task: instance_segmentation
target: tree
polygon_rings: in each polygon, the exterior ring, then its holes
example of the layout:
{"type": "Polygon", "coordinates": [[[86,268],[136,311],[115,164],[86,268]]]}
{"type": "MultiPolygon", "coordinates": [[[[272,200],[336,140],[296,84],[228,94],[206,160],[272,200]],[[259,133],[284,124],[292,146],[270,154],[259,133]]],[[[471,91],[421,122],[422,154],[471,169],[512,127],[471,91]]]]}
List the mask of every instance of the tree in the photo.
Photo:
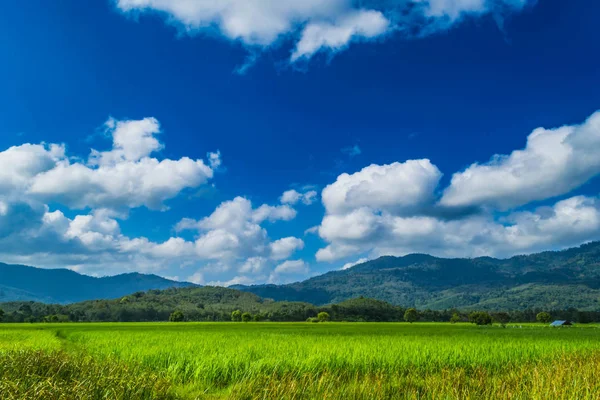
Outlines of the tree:
{"type": "Polygon", "coordinates": [[[185,316],[184,315],[181,311],[177,310],[170,315],[169,320],[171,322],[182,322],[185,320],[185,316]]]}
{"type": "Polygon", "coordinates": [[[24,304],[19,307],[19,312],[20,312],[25,315],[31,315],[33,312],[31,306],[28,304],[24,304]]]}
{"type": "Polygon", "coordinates": [[[0,308],[0,321],[2,321],[4,315],[4,311],[0,308]]]}
{"type": "Polygon", "coordinates": [[[469,320],[470,322],[480,326],[487,325],[491,325],[492,323],[492,317],[486,312],[472,312],[469,316],[469,320]]]}
{"type": "Polygon", "coordinates": [[[550,314],[546,312],[541,312],[537,314],[536,319],[538,322],[546,324],[550,323],[552,320],[552,318],[550,314]]]}
{"type": "Polygon", "coordinates": [[[231,316],[231,320],[234,322],[240,322],[242,319],[242,313],[240,310],[236,310],[232,312],[231,316]]]}
{"type": "Polygon", "coordinates": [[[250,322],[252,319],[252,315],[250,313],[246,312],[242,314],[241,318],[243,322],[250,322]]]}
{"type": "Polygon", "coordinates": [[[461,318],[459,314],[458,313],[454,313],[449,321],[453,324],[460,322],[461,322],[461,318]]]}
{"type": "Polygon", "coordinates": [[[330,320],[330,316],[329,313],[325,312],[320,312],[319,314],[318,312],[317,318],[319,321],[320,322],[325,322],[330,320]]]}
{"type": "Polygon", "coordinates": [[[404,315],[404,320],[407,322],[411,323],[416,322],[419,318],[419,316],[417,310],[414,308],[410,308],[408,309],[407,309],[404,315]]]}
{"type": "Polygon", "coordinates": [[[511,318],[509,314],[506,312],[498,312],[493,315],[493,319],[497,322],[503,327],[506,327],[507,323],[510,322],[511,318]]]}
{"type": "Polygon", "coordinates": [[[256,322],[259,322],[263,320],[264,318],[264,316],[260,313],[258,313],[253,316],[253,320],[256,322]]]}

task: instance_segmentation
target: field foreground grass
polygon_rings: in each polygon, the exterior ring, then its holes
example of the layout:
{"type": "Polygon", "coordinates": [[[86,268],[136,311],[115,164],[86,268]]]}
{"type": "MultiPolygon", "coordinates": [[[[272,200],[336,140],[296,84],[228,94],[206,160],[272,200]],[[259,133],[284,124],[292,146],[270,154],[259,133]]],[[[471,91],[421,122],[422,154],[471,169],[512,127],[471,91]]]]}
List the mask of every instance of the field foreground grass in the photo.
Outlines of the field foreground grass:
{"type": "Polygon", "coordinates": [[[464,324],[370,324],[333,323],[319,324],[297,323],[192,323],[186,324],[102,324],[0,325],[0,399],[353,399],[600,399],[600,330],[597,326],[556,329],[532,325],[507,327],[480,327],[464,324]]]}

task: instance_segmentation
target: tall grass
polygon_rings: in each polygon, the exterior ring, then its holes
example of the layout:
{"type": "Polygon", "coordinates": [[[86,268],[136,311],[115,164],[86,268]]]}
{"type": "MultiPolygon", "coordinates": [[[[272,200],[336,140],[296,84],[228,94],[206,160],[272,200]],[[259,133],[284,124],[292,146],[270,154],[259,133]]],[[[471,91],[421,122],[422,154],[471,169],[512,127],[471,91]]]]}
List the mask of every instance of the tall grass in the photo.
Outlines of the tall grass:
{"type": "Polygon", "coordinates": [[[57,345],[73,353],[86,353],[97,366],[118,364],[172,383],[171,393],[185,398],[282,399],[372,399],[387,398],[410,399],[600,399],[600,329],[555,329],[533,326],[507,328],[441,324],[278,324],[268,323],[234,324],[102,324],[49,326],[44,330],[10,329],[0,330],[0,349],[18,346],[24,348],[46,342],[48,351],[54,351],[57,345]],[[21,341],[13,342],[18,335],[23,335],[21,341]],[[39,335],[39,343],[29,336],[39,335]]]}
{"type": "Polygon", "coordinates": [[[120,399],[125,400],[132,399],[174,399],[169,382],[152,373],[134,368],[118,363],[98,363],[88,356],[74,355],[59,351],[22,350],[0,352],[0,399],[7,400],[37,399],[42,400],[65,399],[120,399]]]}

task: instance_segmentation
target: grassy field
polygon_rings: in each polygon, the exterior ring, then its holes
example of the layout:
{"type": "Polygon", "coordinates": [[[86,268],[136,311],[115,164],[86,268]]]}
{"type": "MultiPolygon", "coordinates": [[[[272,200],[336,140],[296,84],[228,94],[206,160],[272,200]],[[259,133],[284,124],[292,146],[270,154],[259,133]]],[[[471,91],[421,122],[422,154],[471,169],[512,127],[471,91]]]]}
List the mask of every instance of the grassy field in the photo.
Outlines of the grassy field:
{"type": "Polygon", "coordinates": [[[532,325],[502,327],[478,327],[466,324],[445,324],[255,323],[245,324],[223,323],[183,324],[102,324],[0,325],[0,399],[40,399],[100,398],[111,399],[195,399],[564,399],[600,399],[600,328],[593,326],[554,329],[532,325]]]}

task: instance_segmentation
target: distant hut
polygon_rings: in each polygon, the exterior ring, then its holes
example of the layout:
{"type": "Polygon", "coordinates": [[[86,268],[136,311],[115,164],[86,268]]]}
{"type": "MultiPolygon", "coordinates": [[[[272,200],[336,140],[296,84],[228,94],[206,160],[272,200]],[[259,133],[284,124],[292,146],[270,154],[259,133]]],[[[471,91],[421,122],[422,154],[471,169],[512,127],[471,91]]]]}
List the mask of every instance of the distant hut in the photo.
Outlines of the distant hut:
{"type": "Polygon", "coordinates": [[[570,321],[566,320],[558,320],[551,323],[550,326],[555,327],[562,327],[567,326],[571,326],[574,324],[570,321]]]}

